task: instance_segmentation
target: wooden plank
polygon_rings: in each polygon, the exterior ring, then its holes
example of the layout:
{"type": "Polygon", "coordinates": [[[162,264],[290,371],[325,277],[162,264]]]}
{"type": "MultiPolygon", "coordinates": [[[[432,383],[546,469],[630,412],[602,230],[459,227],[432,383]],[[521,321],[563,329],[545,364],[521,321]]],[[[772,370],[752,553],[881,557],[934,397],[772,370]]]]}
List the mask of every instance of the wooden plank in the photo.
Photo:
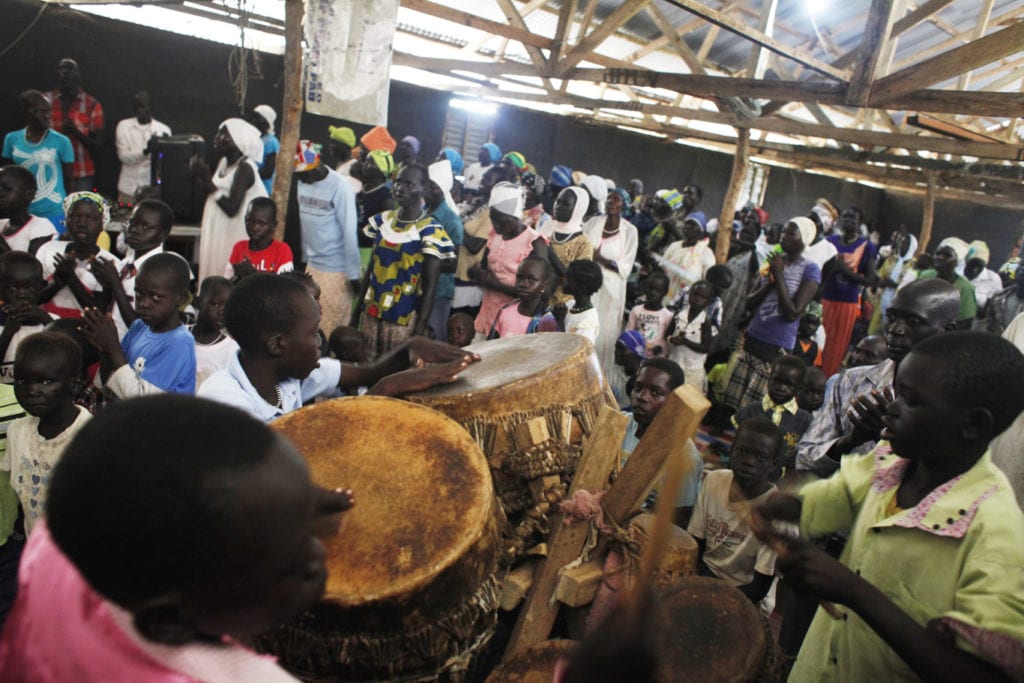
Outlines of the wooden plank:
{"type": "Polygon", "coordinates": [[[601,23],[583,38],[578,43],[558,64],[555,72],[560,75],[564,75],[585,59],[608,37],[648,4],[652,0],[626,0],[603,19],[601,23]]]}
{"type": "Polygon", "coordinates": [[[871,106],[883,106],[901,96],[955,76],[1019,51],[1024,43],[1024,21],[1020,21],[1007,28],[908,67],[877,81],[871,91],[870,100],[871,106]]]}
{"type": "Polygon", "coordinates": [[[846,99],[847,105],[864,106],[867,102],[875,76],[879,60],[882,54],[882,46],[886,39],[890,28],[893,5],[892,0],[872,0],[866,26],[862,38],[856,66],[851,77],[846,99]]]}
{"type": "MultiPolygon", "coordinates": [[[[971,37],[972,41],[980,39],[986,32],[988,28],[994,3],[994,0],[984,0],[979,13],[979,18],[971,37]]],[[[957,87],[958,90],[967,90],[972,75],[969,71],[960,75],[957,87]]]]}
{"type": "Polygon", "coordinates": [[[646,9],[658,29],[667,40],[677,54],[687,65],[693,74],[705,74],[705,69],[701,61],[677,32],[671,22],[655,4],[650,4],[646,9]]]}
{"type": "MultiPolygon", "coordinates": [[[[891,37],[896,37],[907,31],[953,2],[953,0],[929,0],[892,24],[891,37]]],[[[831,64],[837,68],[845,68],[853,65],[860,54],[860,48],[845,53],[831,64]]]]}
{"type": "Polygon", "coordinates": [[[924,202],[921,229],[919,239],[918,254],[924,253],[927,249],[928,244],[930,240],[934,219],[935,190],[936,182],[935,173],[927,173],[927,187],[924,202]]]}
{"type": "Polygon", "coordinates": [[[478,30],[484,31],[529,45],[540,48],[551,49],[553,45],[553,40],[507,24],[490,20],[428,0],[401,0],[401,5],[408,9],[469,27],[478,30]]]}
{"type": "Polygon", "coordinates": [[[749,25],[701,3],[696,0],[668,0],[671,4],[686,10],[741,37],[754,42],[771,51],[844,83],[847,76],[845,72],[800,50],[787,45],[769,36],[749,25]]]}
{"type": "MultiPolygon", "coordinates": [[[[551,522],[551,530],[548,537],[549,555],[537,565],[529,594],[519,615],[504,656],[505,660],[548,637],[557,615],[558,606],[550,603],[560,570],[579,556],[589,530],[589,525],[582,523],[565,526],[560,515],[556,515],[551,522]]],[[[594,429],[584,445],[583,455],[568,493],[569,497],[579,490],[594,492],[604,490],[620,456],[622,441],[629,421],[627,417],[609,406],[603,406],[596,421],[594,429]]]]}
{"type": "MultiPolygon", "coordinates": [[[[514,27],[528,32],[529,30],[524,19],[512,2],[512,0],[497,0],[499,6],[505,14],[510,24],[514,27]]],[[[524,47],[539,76],[547,80],[549,65],[544,55],[538,47],[523,43],[524,47]]],[[[549,88],[552,87],[548,79],[546,82],[549,88]]]]}
{"type": "MultiPolygon", "coordinates": [[[[747,77],[759,79],[763,77],[766,63],[763,47],[755,43],[752,47],[745,73],[747,77]]],[[[778,4],[778,0],[763,0],[761,13],[759,30],[769,37],[774,37],[774,27],[778,4]]]]}
{"type": "Polygon", "coordinates": [[[710,25],[707,32],[697,53],[697,58],[702,64],[707,57],[713,45],[713,44],[721,30],[721,27],[714,25],[710,25]]]}
{"type": "Polygon", "coordinates": [[[572,25],[572,20],[576,12],[577,0],[562,0],[559,11],[558,22],[556,29],[553,46],[549,55],[549,67],[553,68],[561,58],[566,46],[568,35],[572,25]]]}
{"type": "Polygon", "coordinates": [[[750,145],[750,129],[739,129],[738,134],[738,139],[736,151],[734,155],[730,181],[725,194],[719,217],[719,227],[715,251],[716,261],[720,264],[724,264],[728,259],[732,232],[731,228],[735,210],[747,171],[750,145]]]}
{"type": "MultiPolygon", "coordinates": [[[[1011,117],[1024,110],[1024,93],[976,91],[961,92],[929,89],[915,91],[896,98],[883,105],[887,109],[978,116],[1011,117]]],[[[869,106],[876,106],[872,95],[869,106]]]]}
{"type": "Polygon", "coordinates": [[[667,458],[675,451],[682,453],[689,448],[688,442],[696,432],[701,419],[710,407],[710,403],[700,392],[688,385],[684,385],[671,392],[652,423],[647,429],[613,485],[603,499],[605,514],[622,526],[640,507],[652,482],[658,474],[667,458]]]}
{"type": "MultiPolygon", "coordinates": [[[[302,28],[304,9],[304,3],[299,0],[289,0],[285,5],[285,38],[284,75],[281,133],[280,137],[281,151],[277,156],[275,167],[275,177],[272,190],[272,196],[277,206],[284,207],[288,206],[294,165],[294,151],[297,147],[300,135],[300,122],[303,109],[302,86],[302,28]]],[[[275,229],[275,239],[284,240],[285,220],[280,220],[275,229]]]]}

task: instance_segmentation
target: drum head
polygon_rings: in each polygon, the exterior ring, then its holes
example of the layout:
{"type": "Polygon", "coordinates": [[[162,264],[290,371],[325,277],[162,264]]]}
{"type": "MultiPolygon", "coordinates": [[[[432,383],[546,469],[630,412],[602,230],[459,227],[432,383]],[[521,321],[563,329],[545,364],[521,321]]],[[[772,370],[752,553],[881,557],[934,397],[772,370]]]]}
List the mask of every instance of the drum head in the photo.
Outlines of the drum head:
{"type": "Polygon", "coordinates": [[[717,579],[702,577],[690,577],[681,581],[676,588],[661,596],[658,625],[655,629],[660,666],[659,681],[703,681],[707,683],[737,683],[755,680],[765,660],[768,644],[767,630],[758,610],[739,590],[717,579]]]}
{"type": "Polygon", "coordinates": [[[494,493],[488,466],[479,447],[462,427],[450,419],[426,407],[384,397],[338,398],[297,410],[273,422],[271,427],[288,437],[308,462],[314,482],[326,488],[352,488],[356,505],[344,514],[343,530],[325,541],[329,574],[324,600],[346,607],[367,606],[372,603],[410,595],[458,561],[494,526],[494,493]]]}
{"type": "MultiPolygon", "coordinates": [[[[438,386],[415,395],[424,398],[469,394],[500,388],[508,388],[520,381],[535,376],[543,376],[554,367],[572,360],[589,356],[600,386],[601,376],[592,347],[587,339],[579,335],[550,333],[522,335],[475,343],[465,348],[480,355],[481,360],[469,366],[461,373],[457,382],[438,386]]],[[[538,400],[543,400],[544,396],[537,396],[538,400]]]]}

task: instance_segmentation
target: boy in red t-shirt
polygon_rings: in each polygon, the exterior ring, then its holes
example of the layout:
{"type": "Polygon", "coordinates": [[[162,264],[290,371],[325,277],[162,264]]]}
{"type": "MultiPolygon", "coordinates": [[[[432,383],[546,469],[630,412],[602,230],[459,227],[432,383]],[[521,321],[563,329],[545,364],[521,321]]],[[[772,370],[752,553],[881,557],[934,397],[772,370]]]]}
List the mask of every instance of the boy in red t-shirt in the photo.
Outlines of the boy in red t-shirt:
{"type": "Polygon", "coordinates": [[[265,197],[257,197],[252,200],[247,208],[245,216],[245,227],[249,239],[237,242],[232,249],[225,271],[225,277],[236,281],[255,272],[283,273],[294,270],[292,251],[286,243],[274,239],[274,233],[277,223],[277,208],[272,199],[265,197]]]}

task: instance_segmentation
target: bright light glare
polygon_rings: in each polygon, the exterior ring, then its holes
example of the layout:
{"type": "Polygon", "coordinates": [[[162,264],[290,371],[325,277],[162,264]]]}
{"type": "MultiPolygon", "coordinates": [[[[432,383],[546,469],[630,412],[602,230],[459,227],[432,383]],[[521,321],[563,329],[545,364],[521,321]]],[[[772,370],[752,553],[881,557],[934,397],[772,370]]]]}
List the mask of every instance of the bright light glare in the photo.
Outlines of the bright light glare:
{"type": "Polygon", "coordinates": [[[463,110],[470,112],[489,116],[493,116],[497,114],[498,109],[497,105],[477,100],[453,99],[448,102],[450,107],[463,110]]]}
{"type": "Polygon", "coordinates": [[[820,16],[827,10],[830,3],[826,0],[805,0],[807,11],[813,16],[820,16]]]}

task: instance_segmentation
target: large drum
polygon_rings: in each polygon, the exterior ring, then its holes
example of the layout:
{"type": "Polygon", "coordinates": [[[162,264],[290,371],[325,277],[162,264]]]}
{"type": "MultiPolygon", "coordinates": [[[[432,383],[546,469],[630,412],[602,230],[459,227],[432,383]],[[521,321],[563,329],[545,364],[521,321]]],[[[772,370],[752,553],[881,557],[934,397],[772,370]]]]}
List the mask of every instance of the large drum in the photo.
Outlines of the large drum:
{"type": "Polygon", "coordinates": [[[774,645],[767,622],[752,602],[737,589],[718,579],[694,576],[681,579],[674,588],[661,595],[656,625],[654,629],[659,662],[658,683],[697,680],[709,683],[774,683],[780,680],[784,667],[780,652],[774,645]]]}
{"type": "Polygon", "coordinates": [[[263,638],[258,646],[279,656],[283,666],[307,680],[460,681],[493,634],[500,595],[497,507],[488,465],[478,446],[457,423],[428,408],[388,398],[362,397],[331,400],[290,413],[271,424],[290,439],[308,462],[314,482],[327,488],[346,487],[353,489],[356,505],[346,513],[342,531],[325,541],[329,576],[323,601],[306,614],[263,638]]]}
{"type": "Polygon", "coordinates": [[[480,354],[481,361],[469,366],[455,383],[436,387],[423,393],[407,396],[407,400],[428,406],[452,418],[466,429],[481,447],[488,459],[503,509],[511,516],[538,502],[528,487],[529,481],[555,475],[567,481],[574,471],[581,453],[583,440],[590,433],[601,405],[616,406],[604,381],[593,346],[581,335],[552,333],[509,337],[470,345],[467,350],[480,354]]]}

